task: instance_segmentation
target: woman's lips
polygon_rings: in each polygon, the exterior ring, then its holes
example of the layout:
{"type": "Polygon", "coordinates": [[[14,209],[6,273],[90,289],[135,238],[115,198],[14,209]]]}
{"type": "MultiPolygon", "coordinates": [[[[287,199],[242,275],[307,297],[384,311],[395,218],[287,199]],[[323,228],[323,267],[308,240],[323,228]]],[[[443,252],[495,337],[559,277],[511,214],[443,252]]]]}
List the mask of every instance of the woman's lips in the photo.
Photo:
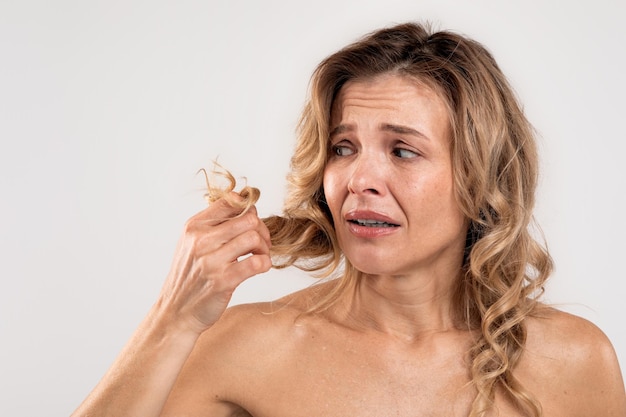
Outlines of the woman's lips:
{"type": "Polygon", "coordinates": [[[369,238],[385,236],[395,232],[400,225],[398,222],[378,212],[361,210],[348,212],[344,217],[347,223],[349,232],[358,237],[369,238]]]}

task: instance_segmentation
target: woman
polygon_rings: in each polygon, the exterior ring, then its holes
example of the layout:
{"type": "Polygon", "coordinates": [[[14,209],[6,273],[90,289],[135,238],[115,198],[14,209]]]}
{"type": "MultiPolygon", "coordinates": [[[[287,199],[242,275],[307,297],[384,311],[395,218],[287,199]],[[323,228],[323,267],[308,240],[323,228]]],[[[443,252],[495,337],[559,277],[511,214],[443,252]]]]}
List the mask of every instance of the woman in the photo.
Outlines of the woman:
{"type": "Polygon", "coordinates": [[[240,195],[228,190],[210,189],[211,205],[188,222],[160,297],[112,368],[73,416],[347,416],[409,415],[414,416],[626,416],[626,396],[620,370],[611,344],[599,329],[584,320],[547,307],[536,301],[553,266],[547,252],[529,233],[537,174],[537,157],[532,131],[506,80],[489,53],[476,42],[449,32],[432,33],[418,24],[405,24],[375,32],[324,60],[313,75],[310,101],[304,111],[289,179],[290,189],[283,216],[259,220],[253,205],[259,193],[246,187],[240,195]],[[257,273],[294,264],[305,269],[338,277],[271,303],[226,307],[237,285],[257,273]]]}

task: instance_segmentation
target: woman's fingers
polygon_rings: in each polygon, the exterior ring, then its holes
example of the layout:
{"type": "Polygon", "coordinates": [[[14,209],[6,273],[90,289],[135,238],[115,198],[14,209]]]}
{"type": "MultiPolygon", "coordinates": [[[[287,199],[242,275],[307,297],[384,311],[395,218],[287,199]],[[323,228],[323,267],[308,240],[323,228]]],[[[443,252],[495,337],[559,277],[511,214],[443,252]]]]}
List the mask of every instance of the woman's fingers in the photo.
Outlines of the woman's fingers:
{"type": "Polygon", "coordinates": [[[222,291],[231,292],[242,282],[246,279],[257,274],[265,272],[271,268],[270,248],[265,238],[256,230],[248,230],[225,243],[216,250],[208,252],[198,258],[196,267],[200,274],[210,280],[214,290],[218,292],[222,291]]]}
{"type": "Polygon", "coordinates": [[[214,226],[206,226],[203,222],[194,225],[193,233],[198,240],[198,250],[206,253],[216,250],[225,244],[240,236],[252,231],[256,232],[264,241],[268,247],[271,243],[269,231],[263,222],[257,217],[256,210],[252,210],[241,216],[224,221],[214,226]]]}
{"type": "MultiPolygon", "coordinates": [[[[242,208],[231,205],[226,199],[222,198],[212,203],[206,208],[190,218],[188,223],[194,223],[210,225],[216,225],[233,218],[242,212],[242,208]]],[[[243,201],[243,198],[238,194],[234,192],[230,192],[229,198],[235,201],[243,201]]],[[[256,210],[254,206],[250,208],[256,215],[256,210]]]]}
{"type": "Polygon", "coordinates": [[[199,331],[209,327],[219,318],[226,307],[235,288],[246,279],[271,269],[270,249],[271,243],[269,231],[252,206],[244,215],[239,208],[234,208],[224,200],[218,200],[189,220],[179,243],[171,270],[161,295],[161,303],[171,316],[187,322],[192,322],[199,331]]]}
{"type": "MultiPolygon", "coordinates": [[[[185,235],[196,235],[197,239],[201,240],[207,251],[211,251],[231,240],[236,236],[244,233],[249,230],[257,230],[264,238],[269,245],[271,241],[269,231],[265,225],[259,218],[255,206],[250,207],[246,213],[242,215],[240,209],[232,207],[226,200],[222,199],[212,203],[209,207],[195,215],[186,223],[185,230],[185,235]]],[[[239,195],[234,193],[234,198],[241,199],[239,195]]]]}

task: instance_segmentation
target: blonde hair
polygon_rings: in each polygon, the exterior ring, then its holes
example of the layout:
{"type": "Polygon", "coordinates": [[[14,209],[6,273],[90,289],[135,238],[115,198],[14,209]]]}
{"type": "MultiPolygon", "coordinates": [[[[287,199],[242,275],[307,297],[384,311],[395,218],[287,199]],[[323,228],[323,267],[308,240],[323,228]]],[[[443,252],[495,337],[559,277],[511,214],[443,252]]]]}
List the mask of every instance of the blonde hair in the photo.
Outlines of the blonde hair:
{"type": "Polygon", "coordinates": [[[288,177],[289,191],[282,215],[264,219],[270,230],[277,268],[292,265],[329,276],[344,262],[343,278],[336,290],[319,301],[314,310],[319,311],[331,306],[342,292],[355,287],[359,274],[341,254],[322,187],[322,174],[327,161],[330,113],[333,100],[347,81],[391,73],[413,78],[437,91],[448,106],[453,135],[451,153],[458,204],[469,221],[465,258],[457,293],[458,316],[472,329],[480,329],[480,334],[470,351],[472,381],[477,391],[469,417],[483,417],[492,406],[497,391],[502,392],[530,417],[542,416],[540,403],[519,384],[513,373],[526,343],[525,319],[538,309],[537,299],[553,267],[548,251],[534,239],[530,230],[538,172],[538,161],[533,130],[526,118],[511,87],[490,53],[480,43],[448,31],[433,32],[421,24],[407,23],[374,32],[325,59],[316,69],[311,80],[310,98],[303,111],[298,130],[299,136],[288,177]]]}

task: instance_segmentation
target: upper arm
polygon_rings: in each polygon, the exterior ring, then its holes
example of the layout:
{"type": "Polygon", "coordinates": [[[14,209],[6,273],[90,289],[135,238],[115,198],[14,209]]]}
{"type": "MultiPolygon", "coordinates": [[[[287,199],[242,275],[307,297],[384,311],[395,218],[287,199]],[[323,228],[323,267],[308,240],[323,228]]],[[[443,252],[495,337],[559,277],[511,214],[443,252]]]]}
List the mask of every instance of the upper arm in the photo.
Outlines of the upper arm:
{"type": "Polygon", "coordinates": [[[596,326],[584,319],[561,312],[555,312],[547,318],[535,320],[529,328],[529,337],[523,366],[520,370],[524,383],[538,398],[542,404],[546,416],[582,416],[626,417],[626,396],[622,375],[614,349],[606,335],[596,326]]]}
{"type": "Polygon", "coordinates": [[[577,377],[574,383],[578,393],[579,410],[588,409],[584,412],[578,412],[582,416],[595,415],[609,417],[626,417],[626,395],[622,375],[614,348],[606,336],[599,329],[595,328],[585,335],[588,339],[580,349],[577,362],[572,364],[577,377]]]}
{"type": "Polygon", "coordinates": [[[226,310],[218,322],[202,334],[181,371],[164,407],[161,417],[236,417],[251,416],[246,410],[252,410],[281,382],[280,371],[286,355],[293,350],[289,341],[292,334],[293,324],[299,310],[288,309],[280,302],[233,306],[226,310]]]}
{"type": "Polygon", "coordinates": [[[184,366],[169,396],[161,416],[166,417],[223,417],[250,416],[247,412],[231,399],[239,397],[246,398],[246,378],[250,373],[245,370],[251,366],[250,357],[255,355],[254,349],[258,331],[255,325],[255,316],[259,316],[258,311],[250,306],[239,306],[227,310],[218,322],[201,336],[184,366]]]}

